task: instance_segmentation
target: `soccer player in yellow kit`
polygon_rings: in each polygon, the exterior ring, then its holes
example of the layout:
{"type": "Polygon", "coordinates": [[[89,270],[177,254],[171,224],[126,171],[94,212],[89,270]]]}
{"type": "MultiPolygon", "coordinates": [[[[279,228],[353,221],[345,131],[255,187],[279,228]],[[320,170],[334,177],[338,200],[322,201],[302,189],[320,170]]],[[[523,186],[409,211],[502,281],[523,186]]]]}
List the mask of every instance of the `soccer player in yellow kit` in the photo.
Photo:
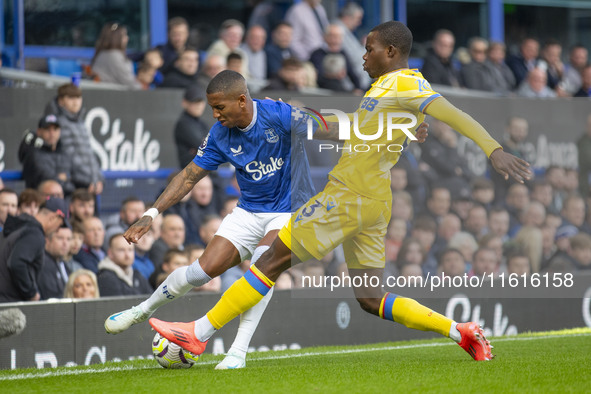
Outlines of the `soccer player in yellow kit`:
{"type": "MultiPolygon", "coordinates": [[[[445,122],[462,134],[474,140],[488,156],[494,168],[507,179],[511,176],[520,182],[530,178],[529,163],[505,152],[480,124],[436,93],[418,71],[408,69],[408,58],[412,43],[412,33],[403,23],[391,21],[381,24],[372,29],[367,39],[364,68],[372,78],[378,78],[365,96],[356,112],[359,132],[354,128],[345,144],[341,158],[329,175],[329,181],[325,189],[294,213],[270,247],[240,280],[235,282],[222,296],[219,302],[201,319],[188,323],[170,323],[151,318],[150,323],[161,335],[196,354],[202,354],[208,340],[216,330],[259,302],[274,284],[279,275],[293,264],[313,258],[319,259],[342,243],[353,284],[356,276],[381,277],[385,262],[384,238],[391,215],[392,197],[390,187],[390,170],[398,160],[401,153],[396,149],[388,149],[389,145],[403,144],[407,137],[401,128],[415,128],[427,114],[445,122]],[[385,125],[380,136],[378,122],[395,126],[390,136],[385,125]]],[[[476,360],[489,360],[493,357],[489,341],[484,336],[481,328],[474,322],[458,323],[420,304],[415,300],[383,291],[380,287],[354,287],[355,295],[362,309],[381,318],[400,323],[410,328],[439,333],[454,340],[476,360]]],[[[316,133],[335,133],[337,128],[333,122],[329,127],[316,133]]]]}

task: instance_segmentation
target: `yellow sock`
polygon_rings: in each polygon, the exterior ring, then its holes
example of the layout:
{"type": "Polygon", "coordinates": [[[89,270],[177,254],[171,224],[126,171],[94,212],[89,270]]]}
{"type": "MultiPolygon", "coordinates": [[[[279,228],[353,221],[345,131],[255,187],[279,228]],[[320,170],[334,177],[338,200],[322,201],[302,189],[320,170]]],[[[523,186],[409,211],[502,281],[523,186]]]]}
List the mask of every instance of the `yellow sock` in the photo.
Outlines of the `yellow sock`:
{"type": "Polygon", "coordinates": [[[245,274],[245,275],[234,283],[222,296],[216,305],[207,313],[207,317],[211,324],[217,329],[219,329],[236,317],[249,309],[258,303],[268,292],[275,283],[270,280],[254,265],[245,274]]]}
{"type": "Polygon", "coordinates": [[[420,304],[413,299],[403,297],[390,293],[386,293],[383,298],[380,305],[379,315],[381,318],[397,322],[404,325],[409,328],[425,331],[431,331],[436,332],[444,336],[449,337],[450,330],[453,322],[454,321],[420,304]]]}

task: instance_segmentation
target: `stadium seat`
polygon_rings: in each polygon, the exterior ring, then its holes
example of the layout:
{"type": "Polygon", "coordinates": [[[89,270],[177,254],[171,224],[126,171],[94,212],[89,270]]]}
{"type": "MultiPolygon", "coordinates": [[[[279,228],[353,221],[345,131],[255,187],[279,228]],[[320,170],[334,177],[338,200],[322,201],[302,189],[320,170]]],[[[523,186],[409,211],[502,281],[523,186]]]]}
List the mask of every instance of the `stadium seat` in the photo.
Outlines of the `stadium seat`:
{"type": "Polygon", "coordinates": [[[71,77],[72,74],[76,72],[82,72],[82,65],[79,60],[71,59],[66,59],[48,58],[48,67],[49,73],[53,75],[60,76],[71,77]]]}

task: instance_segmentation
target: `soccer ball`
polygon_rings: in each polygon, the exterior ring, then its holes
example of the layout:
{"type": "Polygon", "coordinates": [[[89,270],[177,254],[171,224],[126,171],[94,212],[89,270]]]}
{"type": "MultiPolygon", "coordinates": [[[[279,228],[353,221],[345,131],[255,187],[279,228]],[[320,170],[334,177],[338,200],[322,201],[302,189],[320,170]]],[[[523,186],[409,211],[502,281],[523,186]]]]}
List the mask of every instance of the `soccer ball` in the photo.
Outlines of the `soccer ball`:
{"type": "Polygon", "coordinates": [[[162,336],[157,332],[152,342],[152,349],[154,357],[161,366],[165,368],[175,369],[190,368],[197,362],[199,357],[175,344],[162,336]]]}

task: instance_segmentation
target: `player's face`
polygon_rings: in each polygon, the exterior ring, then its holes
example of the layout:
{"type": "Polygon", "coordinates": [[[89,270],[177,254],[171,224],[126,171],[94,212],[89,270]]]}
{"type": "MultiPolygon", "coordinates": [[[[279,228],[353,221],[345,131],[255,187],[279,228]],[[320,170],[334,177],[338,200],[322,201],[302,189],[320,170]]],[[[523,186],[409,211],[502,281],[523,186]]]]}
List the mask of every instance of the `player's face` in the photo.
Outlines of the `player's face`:
{"type": "Polygon", "coordinates": [[[245,96],[241,94],[238,98],[227,95],[221,92],[216,93],[207,94],[207,100],[212,109],[214,118],[220,122],[223,127],[232,128],[238,126],[246,127],[248,124],[242,126],[244,112],[243,112],[245,105],[245,96]]]}
{"type": "Polygon", "coordinates": [[[366,46],[366,52],[363,57],[364,62],[363,67],[371,78],[377,78],[383,74],[387,69],[388,53],[388,49],[378,40],[375,32],[371,32],[367,37],[366,46]]]}

